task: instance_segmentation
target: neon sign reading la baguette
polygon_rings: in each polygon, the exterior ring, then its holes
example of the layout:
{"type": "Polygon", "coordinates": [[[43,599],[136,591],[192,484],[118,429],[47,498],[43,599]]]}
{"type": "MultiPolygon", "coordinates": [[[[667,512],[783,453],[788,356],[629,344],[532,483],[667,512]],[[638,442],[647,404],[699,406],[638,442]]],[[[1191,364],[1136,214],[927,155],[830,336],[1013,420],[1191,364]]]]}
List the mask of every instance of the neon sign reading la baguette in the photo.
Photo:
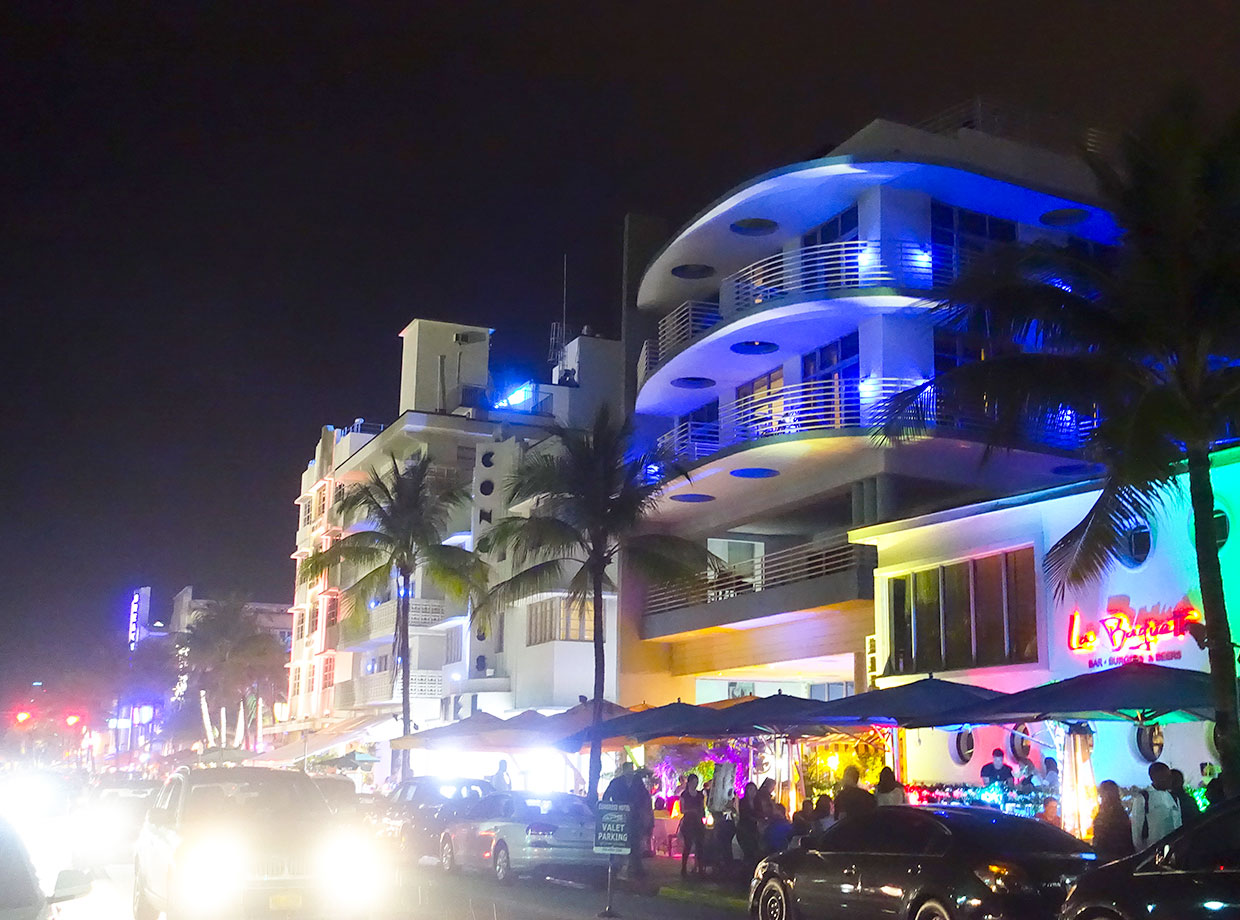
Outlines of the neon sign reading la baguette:
{"type": "Polygon", "coordinates": [[[1128,596],[1116,595],[1108,599],[1106,615],[1100,618],[1093,628],[1082,624],[1082,616],[1079,610],[1072,610],[1069,621],[1068,647],[1074,651],[1092,652],[1096,649],[1100,636],[1105,636],[1113,652],[1134,651],[1154,651],[1156,645],[1167,639],[1182,639],[1188,635],[1188,623],[1201,622],[1200,614],[1185,597],[1173,606],[1156,605],[1133,610],[1128,596]]]}

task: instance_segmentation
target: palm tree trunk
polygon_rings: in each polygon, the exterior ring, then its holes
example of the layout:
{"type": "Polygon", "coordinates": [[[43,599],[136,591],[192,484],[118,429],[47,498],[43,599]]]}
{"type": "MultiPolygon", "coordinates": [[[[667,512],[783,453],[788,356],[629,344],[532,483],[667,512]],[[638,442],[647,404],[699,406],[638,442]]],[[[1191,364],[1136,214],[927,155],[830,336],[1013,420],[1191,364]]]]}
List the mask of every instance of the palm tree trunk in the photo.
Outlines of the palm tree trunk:
{"type": "Polygon", "coordinates": [[[1240,723],[1238,719],[1236,658],[1226,608],[1223,582],[1213,521],[1214,496],[1210,474],[1210,460],[1207,444],[1192,444],[1187,449],[1189,479],[1197,562],[1215,706],[1218,746],[1224,782],[1229,796],[1240,795],[1240,723]]]}
{"type": "MultiPolygon", "coordinates": [[[[604,688],[605,682],[605,627],[603,589],[604,570],[601,566],[593,565],[591,571],[593,594],[593,638],[594,660],[593,714],[592,725],[596,728],[602,722],[604,688]]],[[[601,777],[601,754],[602,740],[595,731],[591,740],[587,796],[592,802],[597,799],[599,782],[601,777]]]]}
{"type": "MultiPolygon", "coordinates": [[[[397,619],[396,623],[398,656],[400,660],[401,692],[402,714],[401,718],[402,736],[410,735],[411,726],[410,671],[410,635],[409,628],[410,592],[411,588],[409,574],[402,571],[399,576],[399,591],[397,619]]],[[[402,748],[400,756],[400,773],[402,782],[410,779],[410,749],[402,748]]]]}

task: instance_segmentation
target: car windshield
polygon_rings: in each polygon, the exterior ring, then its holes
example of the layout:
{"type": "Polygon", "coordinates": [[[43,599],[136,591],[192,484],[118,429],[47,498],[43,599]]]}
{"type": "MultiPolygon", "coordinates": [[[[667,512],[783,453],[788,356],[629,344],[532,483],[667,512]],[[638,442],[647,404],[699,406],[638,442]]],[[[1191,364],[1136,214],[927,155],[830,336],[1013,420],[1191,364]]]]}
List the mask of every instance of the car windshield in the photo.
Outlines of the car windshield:
{"type": "Polygon", "coordinates": [[[300,774],[271,771],[269,776],[256,775],[258,771],[242,776],[223,776],[206,781],[196,781],[190,786],[185,812],[186,820],[208,820],[221,817],[255,818],[262,819],[274,817],[324,818],[331,814],[324,797],[311,781],[300,774]]]}
{"type": "Polygon", "coordinates": [[[966,814],[947,811],[935,812],[936,817],[943,821],[953,834],[958,834],[986,850],[997,854],[1016,855],[1035,853],[1068,855],[1090,853],[1091,849],[1087,844],[1068,833],[1043,822],[997,813],[991,814],[974,810],[966,814]]]}

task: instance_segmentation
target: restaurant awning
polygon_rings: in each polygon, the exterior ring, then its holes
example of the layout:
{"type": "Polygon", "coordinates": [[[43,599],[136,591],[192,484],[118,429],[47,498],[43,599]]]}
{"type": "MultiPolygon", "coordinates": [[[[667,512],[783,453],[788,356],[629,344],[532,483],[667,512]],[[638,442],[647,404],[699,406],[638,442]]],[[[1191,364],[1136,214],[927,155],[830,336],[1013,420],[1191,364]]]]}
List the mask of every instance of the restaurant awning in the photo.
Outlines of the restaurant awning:
{"type": "Polygon", "coordinates": [[[986,701],[946,711],[932,717],[911,721],[908,727],[933,727],[967,724],[997,724],[1044,721],[1128,721],[1140,723],[1198,721],[1213,718],[1214,705],[1210,677],[1207,673],[1138,662],[1132,662],[1106,670],[1092,672],[986,701]]]}
{"type": "Polygon", "coordinates": [[[412,749],[431,748],[439,746],[450,747],[461,747],[474,735],[480,734],[483,730],[497,727],[503,724],[503,720],[486,712],[479,712],[458,721],[393,739],[390,746],[394,749],[412,749]]]}
{"type": "Polygon", "coordinates": [[[291,764],[324,752],[338,745],[352,742],[361,738],[373,727],[391,721],[391,715],[376,716],[368,715],[351,718],[316,732],[309,733],[301,739],[249,758],[248,764],[291,764]]]}
{"type": "Polygon", "coordinates": [[[567,751],[577,751],[597,737],[602,740],[617,738],[642,739],[687,736],[692,736],[696,729],[713,710],[677,701],[669,704],[629,713],[607,720],[596,726],[591,725],[561,740],[556,746],[567,751]]]}
{"type": "Polygon", "coordinates": [[[817,708],[807,710],[805,714],[810,721],[804,724],[833,725],[866,724],[892,726],[935,717],[943,712],[1000,698],[1007,694],[986,688],[929,677],[885,689],[879,689],[818,704],[817,708]]]}

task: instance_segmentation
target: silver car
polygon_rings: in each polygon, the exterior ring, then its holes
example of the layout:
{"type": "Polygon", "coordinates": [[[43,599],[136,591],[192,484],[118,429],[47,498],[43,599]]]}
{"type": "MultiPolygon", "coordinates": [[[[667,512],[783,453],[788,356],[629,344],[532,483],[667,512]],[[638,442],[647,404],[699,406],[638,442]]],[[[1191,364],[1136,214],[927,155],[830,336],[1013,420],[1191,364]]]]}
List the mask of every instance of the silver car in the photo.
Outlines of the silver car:
{"type": "Polygon", "coordinates": [[[586,800],[575,795],[510,792],[489,795],[466,809],[450,821],[440,838],[440,866],[449,873],[460,867],[489,871],[502,883],[509,882],[518,874],[560,866],[605,866],[608,857],[593,852],[594,814],[586,800]]]}

